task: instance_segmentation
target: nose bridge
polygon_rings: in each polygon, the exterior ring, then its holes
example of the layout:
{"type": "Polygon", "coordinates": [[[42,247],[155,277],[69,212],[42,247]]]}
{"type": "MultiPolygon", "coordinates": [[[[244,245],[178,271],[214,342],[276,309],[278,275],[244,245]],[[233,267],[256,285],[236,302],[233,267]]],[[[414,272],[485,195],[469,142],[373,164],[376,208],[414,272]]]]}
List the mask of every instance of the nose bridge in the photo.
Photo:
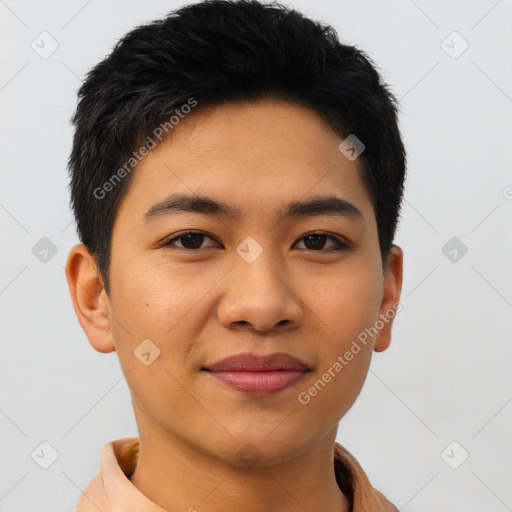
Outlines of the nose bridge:
{"type": "Polygon", "coordinates": [[[269,247],[263,247],[255,238],[248,236],[237,246],[236,251],[238,257],[235,260],[235,271],[241,280],[238,286],[241,286],[245,293],[253,290],[253,293],[265,292],[266,289],[270,294],[277,299],[276,294],[281,295],[287,295],[286,290],[287,288],[283,280],[285,274],[278,256],[279,251],[274,251],[269,247]]]}

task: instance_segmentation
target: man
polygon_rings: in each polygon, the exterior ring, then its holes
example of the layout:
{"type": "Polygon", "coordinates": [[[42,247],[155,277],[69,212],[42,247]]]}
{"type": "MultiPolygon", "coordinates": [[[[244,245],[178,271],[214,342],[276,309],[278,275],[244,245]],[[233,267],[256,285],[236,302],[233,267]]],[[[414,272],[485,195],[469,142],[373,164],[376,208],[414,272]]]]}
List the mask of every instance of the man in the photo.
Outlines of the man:
{"type": "Polygon", "coordinates": [[[339,422],[355,401],[366,377],[373,352],[387,349],[402,287],[403,252],[393,241],[403,194],[406,158],[397,123],[396,101],[367,57],[356,48],[339,43],[335,31],[281,5],[246,1],[230,2],[214,0],[183,7],[163,19],[138,27],[122,38],[111,54],[89,73],[79,93],[79,103],[73,119],[76,131],[70,161],[72,201],[81,242],[70,250],[65,271],[77,317],[92,346],[99,352],[116,351],[131,392],[139,437],[119,439],[104,446],[100,471],[81,495],[77,511],[280,511],[384,512],[397,510],[372,484],[351,453],[335,441],[339,422]]]}

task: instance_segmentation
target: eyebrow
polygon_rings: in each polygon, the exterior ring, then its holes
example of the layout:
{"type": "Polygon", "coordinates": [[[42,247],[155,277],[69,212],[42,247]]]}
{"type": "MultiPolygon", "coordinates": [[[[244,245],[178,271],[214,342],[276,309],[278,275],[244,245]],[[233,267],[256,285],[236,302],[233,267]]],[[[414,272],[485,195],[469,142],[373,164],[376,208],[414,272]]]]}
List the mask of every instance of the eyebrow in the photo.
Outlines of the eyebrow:
{"type": "MultiPolygon", "coordinates": [[[[235,219],[241,218],[241,210],[224,202],[215,200],[206,196],[192,195],[186,195],[178,193],[174,193],[163,200],[153,205],[143,216],[143,221],[147,224],[157,218],[168,215],[174,212],[191,212],[213,216],[223,215],[235,219]]],[[[339,215],[357,221],[365,226],[364,216],[357,206],[346,200],[333,195],[314,197],[305,201],[293,201],[286,205],[279,215],[279,221],[290,217],[324,215],[339,215]]]]}

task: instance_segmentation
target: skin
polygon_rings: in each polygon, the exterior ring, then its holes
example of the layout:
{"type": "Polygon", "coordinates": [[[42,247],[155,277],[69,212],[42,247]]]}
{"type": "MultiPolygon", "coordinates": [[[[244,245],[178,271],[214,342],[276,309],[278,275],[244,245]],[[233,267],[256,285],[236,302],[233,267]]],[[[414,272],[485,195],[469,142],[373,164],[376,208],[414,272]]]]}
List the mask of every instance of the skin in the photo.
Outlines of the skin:
{"type": "Polygon", "coordinates": [[[130,389],[140,440],[139,462],[130,481],[150,499],[168,510],[222,511],[279,512],[330,510],[349,511],[349,501],[336,484],[333,461],[334,445],[339,421],[354,403],[366,378],[373,351],[383,351],[390,345],[392,318],[306,406],[297,400],[298,393],[311,387],[363,331],[399,302],[402,284],[403,251],[395,245],[383,273],[374,211],[360,174],[358,160],[350,161],[337,148],[342,139],[311,109],[275,100],[229,104],[190,113],[138,166],[117,214],[112,236],[111,293],[107,296],[95,261],[82,243],[70,249],[66,272],[75,313],[92,346],[99,352],[116,351],[130,389]],[[253,396],[230,389],[200,368],[240,352],[270,353],[287,352],[305,361],[311,369],[296,385],[270,396],[253,396]],[[176,211],[144,225],[143,214],[172,192],[196,193],[224,201],[242,210],[240,219],[176,211]],[[304,216],[277,221],[277,211],[290,201],[332,194],[351,202],[363,213],[364,223],[337,215],[304,216]],[[160,348],[160,355],[147,367],[132,353],[145,338],[160,348]],[[264,252],[249,264],[235,250],[248,235],[256,240],[264,252]],[[350,246],[338,252],[336,238],[307,244],[304,237],[312,232],[328,233],[350,246]],[[194,245],[189,239],[175,239],[187,228],[207,234],[194,245]],[[249,442],[253,444],[253,463],[245,463],[237,454],[249,442]],[[159,242],[175,238],[170,247],[158,247],[159,242]]]}

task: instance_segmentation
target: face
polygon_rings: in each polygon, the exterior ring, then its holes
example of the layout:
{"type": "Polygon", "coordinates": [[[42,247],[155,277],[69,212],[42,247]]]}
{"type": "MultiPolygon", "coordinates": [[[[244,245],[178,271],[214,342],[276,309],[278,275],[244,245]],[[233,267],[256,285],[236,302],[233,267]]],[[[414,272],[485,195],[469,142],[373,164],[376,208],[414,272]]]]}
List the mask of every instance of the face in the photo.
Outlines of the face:
{"type": "MultiPolygon", "coordinates": [[[[106,312],[89,313],[74,296],[75,310],[94,347],[101,352],[116,351],[130,388],[139,430],[160,432],[194,446],[218,458],[240,465],[240,449],[250,441],[256,446],[263,464],[279,461],[330,434],[335,435],[338,422],[356,400],[365,379],[373,350],[384,350],[389,344],[391,326],[401,290],[402,252],[394,247],[387,272],[383,275],[375,215],[356,160],[348,160],[338,149],[341,140],[313,110],[277,101],[253,103],[234,103],[191,113],[138,165],[128,190],[119,207],[113,231],[109,298],[100,287],[89,285],[106,312]],[[308,371],[274,372],[274,377],[219,375],[207,370],[226,357],[246,353],[261,355],[286,353],[302,361],[308,371]],[[178,201],[165,201],[172,194],[209,199],[227,207],[178,201]],[[290,207],[290,203],[306,203],[332,197],[328,202],[290,207]],[[380,327],[374,338],[363,333],[377,323],[380,327]],[[235,386],[225,383],[232,377],[235,386]]],[[[68,261],[68,274],[90,283],[87,266],[73,263],[73,250],[68,261]]]]}

